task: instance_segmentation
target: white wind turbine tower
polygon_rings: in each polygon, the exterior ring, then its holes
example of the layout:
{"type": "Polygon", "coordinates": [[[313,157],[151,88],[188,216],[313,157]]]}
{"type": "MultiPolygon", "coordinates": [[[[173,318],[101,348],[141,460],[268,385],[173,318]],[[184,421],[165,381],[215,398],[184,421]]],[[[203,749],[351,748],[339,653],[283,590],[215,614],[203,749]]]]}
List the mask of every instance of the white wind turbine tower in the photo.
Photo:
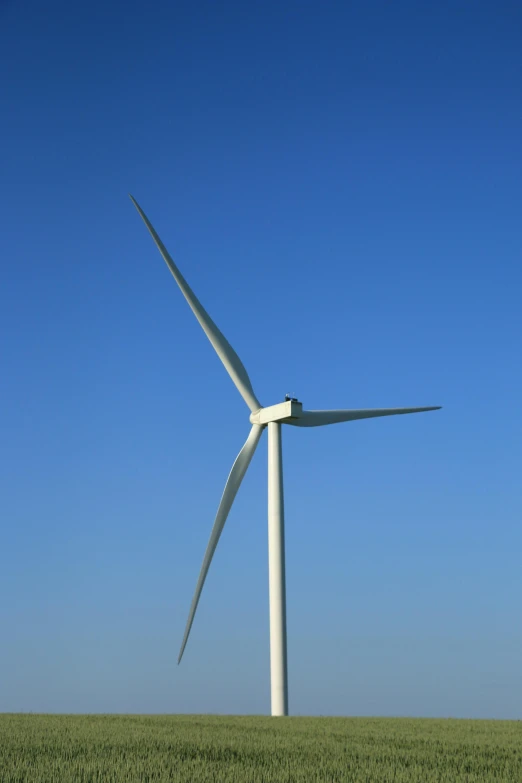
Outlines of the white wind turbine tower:
{"type": "Polygon", "coordinates": [[[264,408],[257,398],[246,370],[237,354],[205,310],[173,261],[155,230],[134,198],[130,196],[186,300],[250,410],[251,430],[231,469],[218,509],[205,554],[192,602],[178,660],[179,664],[183,655],[208,570],[231,507],[258,444],[264,428],[268,427],[268,528],[270,627],[271,711],[273,716],[288,715],[286,615],[283,484],[281,425],[287,424],[299,427],[313,427],[368,418],[437,410],[440,406],[410,408],[348,409],[305,411],[297,400],[286,398],[284,402],[264,408]]]}

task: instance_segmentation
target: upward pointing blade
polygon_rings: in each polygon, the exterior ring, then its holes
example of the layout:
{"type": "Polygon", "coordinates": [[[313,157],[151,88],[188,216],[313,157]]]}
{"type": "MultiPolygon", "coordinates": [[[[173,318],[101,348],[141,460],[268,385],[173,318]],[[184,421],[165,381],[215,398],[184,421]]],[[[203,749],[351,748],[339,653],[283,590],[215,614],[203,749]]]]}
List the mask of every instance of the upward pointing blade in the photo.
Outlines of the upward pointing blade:
{"type": "Polygon", "coordinates": [[[133,196],[129,194],[132,201],[147,227],[152,237],[178,285],[192,310],[240,393],[252,412],[256,411],[262,407],[254,392],[246,369],[237,354],[205,310],[175,264],[149,220],[133,196]]]}
{"type": "Polygon", "coordinates": [[[178,660],[179,665],[188,639],[204,583],[216,548],[227,518],[236,495],[258,444],[263,428],[254,424],[246,441],[235,461],[226,483],[204,557],[189,614],[178,660]]]}
{"type": "Polygon", "coordinates": [[[372,409],[358,409],[303,411],[299,418],[289,420],[285,423],[300,427],[307,427],[322,426],[337,423],[369,418],[416,413],[439,410],[441,406],[436,406],[432,407],[404,408],[372,409]]]}

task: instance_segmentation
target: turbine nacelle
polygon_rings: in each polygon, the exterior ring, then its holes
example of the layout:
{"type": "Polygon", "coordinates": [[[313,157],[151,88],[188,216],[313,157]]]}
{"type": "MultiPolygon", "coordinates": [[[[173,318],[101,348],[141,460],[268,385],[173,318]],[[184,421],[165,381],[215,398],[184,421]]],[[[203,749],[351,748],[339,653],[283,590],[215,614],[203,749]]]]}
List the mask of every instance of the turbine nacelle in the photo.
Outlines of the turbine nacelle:
{"type": "Polygon", "coordinates": [[[250,422],[257,425],[264,426],[271,422],[289,423],[301,417],[302,413],[302,404],[296,400],[289,400],[272,406],[265,407],[253,412],[250,416],[250,422]]]}

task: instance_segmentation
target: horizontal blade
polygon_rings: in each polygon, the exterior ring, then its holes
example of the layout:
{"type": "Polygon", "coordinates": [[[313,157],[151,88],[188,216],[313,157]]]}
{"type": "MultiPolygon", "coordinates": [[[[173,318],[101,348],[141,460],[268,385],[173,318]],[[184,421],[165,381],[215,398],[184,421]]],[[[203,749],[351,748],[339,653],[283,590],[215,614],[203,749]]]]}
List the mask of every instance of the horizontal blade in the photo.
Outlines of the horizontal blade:
{"type": "Polygon", "coordinates": [[[355,409],[308,411],[303,411],[299,418],[293,419],[285,423],[300,427],[312,427],[376,417],[388,416],[417,413],[435,410],[439,410],[441,406],[433,407],[403,408],[371,409],[355,409]]]}
{"type": "Polygon", "coordinates": [[[253,425],[247,440],[237,457],[230,472],[221,500],[204,557],[189,614],[178,660],[178,665],[184,653],[200,597],[209,568],[221,534],[235,497],[249,465],[258,443],[264,427],[253,425]]]}
{"type": "Polygon", "coordinates": [[[246,369],[237,354],[203,307],[172,259],[149,220],[135,199],[129,194],[132,201],[145,224],[178,285],[192,310],[229,374],[232,380],[252,412],[256,411],[262,407],[254,392],[246,369]]]}

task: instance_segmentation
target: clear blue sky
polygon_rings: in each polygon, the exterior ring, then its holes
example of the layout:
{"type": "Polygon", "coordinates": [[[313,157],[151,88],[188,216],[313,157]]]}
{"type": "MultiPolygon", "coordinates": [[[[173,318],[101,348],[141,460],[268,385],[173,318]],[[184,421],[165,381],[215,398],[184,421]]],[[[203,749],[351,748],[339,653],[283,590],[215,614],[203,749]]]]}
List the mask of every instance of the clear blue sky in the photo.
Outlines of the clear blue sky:
{"type": "Polygon", "coordinates": [[[522,8],[519,2],[159,2],[0,2],[1,189],[0,390],[0,710],[268,713],[269,687],[265,439],[242,487],[215,556],[183,662],[175,663],[199,568],[227,473],[249,430],[247,409],[189,310],[126,193],[138,198],[195,291],[244,361],[262,403],[273,404],[292,391],[308,408],[444,405],[442,412],[303,430],[284,430],[290,691],[293,714],[521,717],[522,385],[521,245],[522,169],[522,8]]]}

